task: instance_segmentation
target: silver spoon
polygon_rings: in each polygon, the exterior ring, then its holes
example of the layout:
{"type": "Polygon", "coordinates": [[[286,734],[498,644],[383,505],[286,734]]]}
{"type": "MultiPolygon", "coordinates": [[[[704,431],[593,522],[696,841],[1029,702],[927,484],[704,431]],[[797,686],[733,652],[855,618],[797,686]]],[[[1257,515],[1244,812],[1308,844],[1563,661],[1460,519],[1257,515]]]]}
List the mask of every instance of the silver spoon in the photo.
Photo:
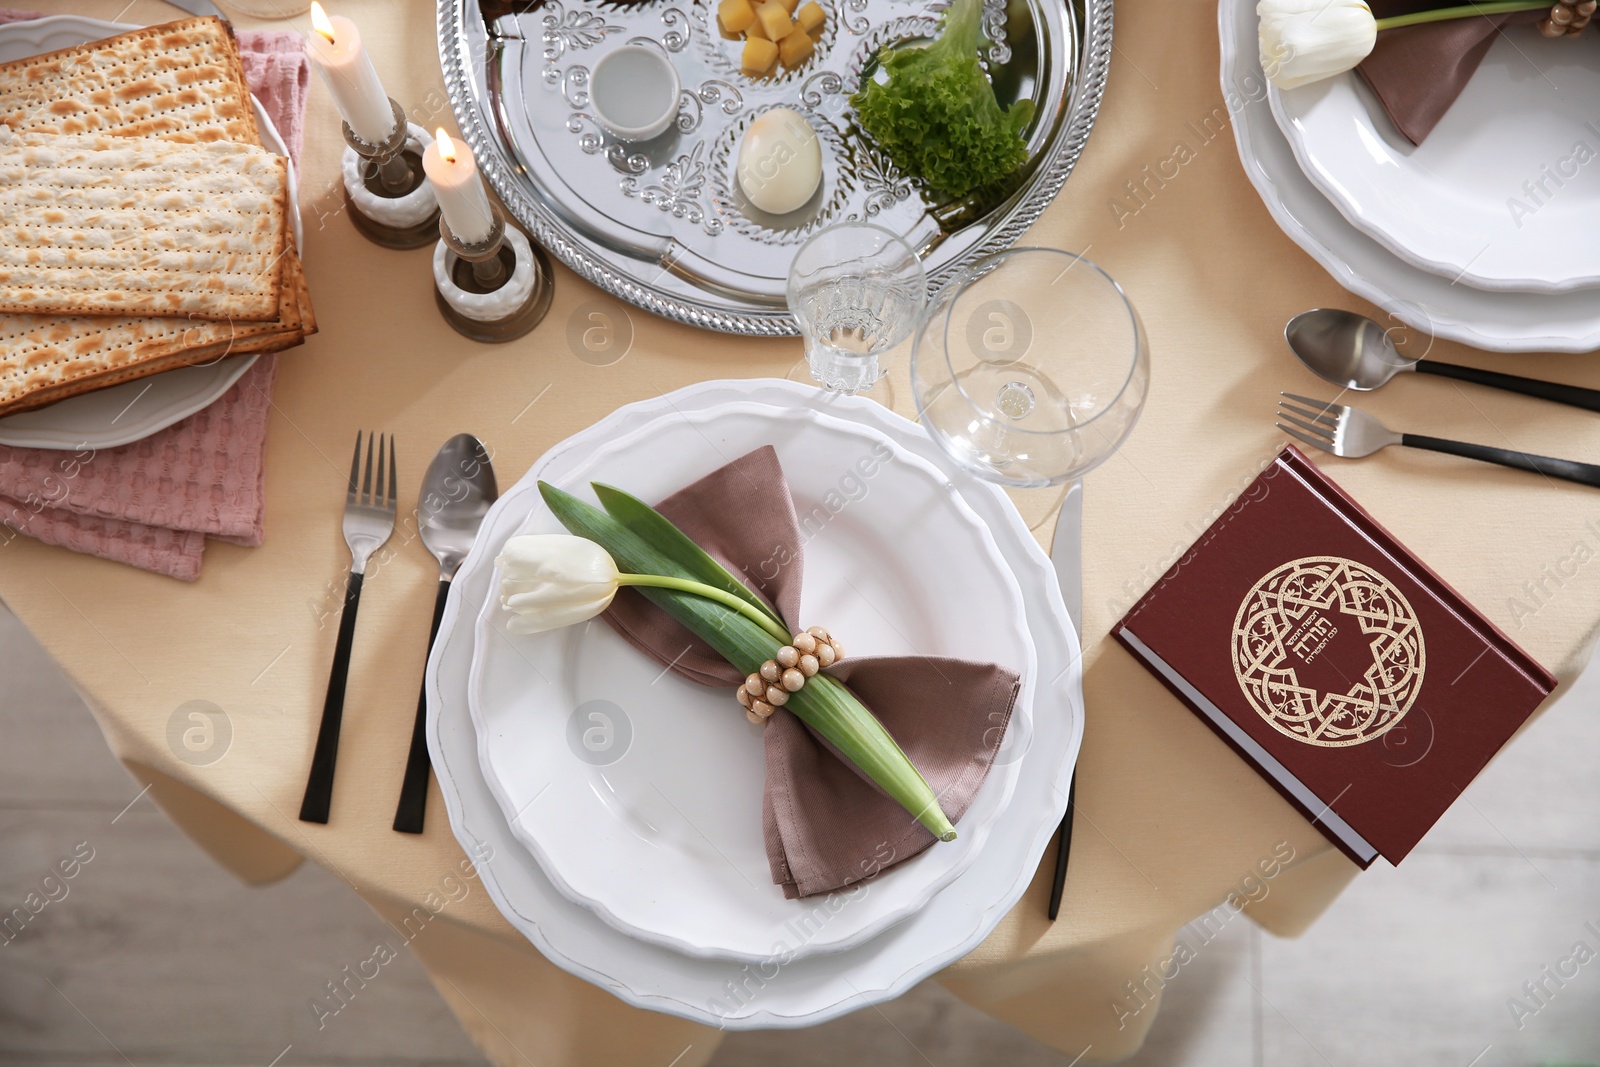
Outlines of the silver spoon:
{"type": "MultiPolygon", "coordinates": [[[[429,654],[438,631],[452,579],[474,543],[480,524],[499,494],[488,451],[475,436],[460,433],[443,444],[425,472],[418,508],[418,524],[421,540],[438,561],[440,578],[429,641],[429,654]]],[[[393,826],[396,831],[419,834],[423,831],[430,763],[426,740],[426,685],[417,706],[406,770],[393,826]]]]}
{"type": "Polygon", "coordinates": [[[1414,360],[1401,356],[1384,327],[1369,318],[1350,311],[1334,309],[1314,309],[1294,316],[1284,328],[1288,345],[1306,367],[1328,382],[1357,391],[1371,391],[1385,384],[1398,373],[1409,371],[1465,381],[1600,412],[1600,391],[1500,373],[1428,359],[1414,360]]]}

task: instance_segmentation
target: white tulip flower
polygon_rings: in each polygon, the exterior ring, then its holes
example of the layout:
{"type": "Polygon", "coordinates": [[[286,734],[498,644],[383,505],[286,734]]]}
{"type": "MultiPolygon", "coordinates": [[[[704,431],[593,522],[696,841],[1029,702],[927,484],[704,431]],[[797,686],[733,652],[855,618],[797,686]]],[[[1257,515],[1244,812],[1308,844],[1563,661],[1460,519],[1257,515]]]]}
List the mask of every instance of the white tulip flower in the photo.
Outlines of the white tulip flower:
{"type": "Polygon", "coordinates": [[[499,589],[502,606],[513,614],[506,629],[518,634],[533,634],[571,625],[597,616],[609,606],[620,585],[620,574],[612,557],[599,544],[585,538],[564,534],[533,534],[509,538],[495,562],[500,575],[499,589]]]}
{"type": "Polygon", "coordinates": [[[1269,80],[1280,88],[1289,89],[1334,76],[1354,68],[1372,52],[1379,24],[1367,4],[1358,0],[1259,0],[1256,11],[1259,17],[1259,45],[1262,68],[1269,80]]]}

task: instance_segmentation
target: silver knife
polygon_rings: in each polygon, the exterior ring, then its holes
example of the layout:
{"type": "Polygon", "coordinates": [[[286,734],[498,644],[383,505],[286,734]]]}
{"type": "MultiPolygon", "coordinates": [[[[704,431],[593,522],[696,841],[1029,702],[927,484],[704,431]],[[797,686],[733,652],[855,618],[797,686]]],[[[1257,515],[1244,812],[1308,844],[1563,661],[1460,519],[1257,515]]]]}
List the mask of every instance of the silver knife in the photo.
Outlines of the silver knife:
{"type": "Polygon", "coordinates": [[[1082,481],[1070,485],[1062,504],[1052,542],[1051,558],[1056,569],[1058,584],[1064,599],[1069,617],[1075,630],[1081,639],[1081,609],[1082,601],[1081,582],[1082,560],[1082,481]]]}
{"type": "MultiPolygon", "coordinates": [[[[1081,642],[1082,588],[1082,481],[1077,481],[1069,487],[1061,507],[1052,541],[1051,557],[1069,618],[1081,642]]],[[[1058,851],[1048,910],[1048,918],[1053,921],[1059,913],[1071,843],[1074,812],[1076,774],[1075,769],[1069,785],[1067,803],[1058,832],[1058,851]]]]}

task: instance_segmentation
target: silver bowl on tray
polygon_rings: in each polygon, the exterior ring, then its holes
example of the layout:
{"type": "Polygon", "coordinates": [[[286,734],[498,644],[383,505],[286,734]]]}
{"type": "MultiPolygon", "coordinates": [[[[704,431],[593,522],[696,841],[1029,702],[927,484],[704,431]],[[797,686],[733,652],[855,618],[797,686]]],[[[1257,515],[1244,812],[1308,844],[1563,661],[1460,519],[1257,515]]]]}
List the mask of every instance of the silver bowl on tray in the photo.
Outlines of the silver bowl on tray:
{"type": "Polygon", "coordinates": [[[855,126],[849,100],[883,46],[932,38],[947,0],[820,0],[827,16],[817,47],[805,64],[760,80],[739,70],[739,42],[722,35],[712,0],[439,0],[438,37],[445,80],[458,123],[488,181],[516,221],[573,270],[614,295],[645,310],[703,328],[748,335],[791,335],[797,330],[785,304],[785,279],[794,252],[812,232],[837,220],[869,219],[902,234],[919,251],[935,288],[967,263],[1012,245],[1062,188],[1081,152],[1098,112],[1111,56],[1113,0],[984,0],[985,60],[1002,106],[1026,97],[1036,102],[1027,163],[1011,192],[997,204],[942,200],[899,171],[855,126]],[[805,116],[823,146],[823,183],[808,205],[783,217],[764,215],[745,199],[735,180],[738,141],[753,120],[774,107],[791,107],[805,116]],[[631,42],[663,49],[682,83],[676,120],[663,135],[642,143],[619,142],[598,123],[589,104],[589,73],[608,48],[631,42]]]}

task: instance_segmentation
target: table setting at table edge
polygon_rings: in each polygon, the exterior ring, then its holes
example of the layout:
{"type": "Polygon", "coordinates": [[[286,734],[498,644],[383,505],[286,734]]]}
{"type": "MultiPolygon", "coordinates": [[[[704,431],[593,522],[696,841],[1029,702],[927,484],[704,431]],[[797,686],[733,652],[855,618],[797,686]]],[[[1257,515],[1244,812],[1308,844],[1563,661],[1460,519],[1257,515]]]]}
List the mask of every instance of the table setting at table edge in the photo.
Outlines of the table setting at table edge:
{"type": "MultiPolygon", "coordinates": [[[[413,480],[421,469],[421,464],[414,459],[408,459],[408,464],[410,464],[406,472],[413,480]]],[[[224,566],[236,566],[240,563],[243,563],[243,559],[238,557],[236,561],[234,557],[230,557],[229,553],[224,553],[224,561],[221,562],[224,563],[224,566]]],[[[282,832],[288,840],[294,840],[293,833],[284,830],[280,826],[280,832],[282,832]]],[[[1261,420],[1263,422],[1269,421],[1268,417],[1271,411],[1266,411],[1266,413],[1262,413],[1261,420]]],[[[1298,389],[1310,389],[1310,386],[1304,386],[1304,384],[1300,384],[1299,385],[1297,381],[1294,387],[1298,387],[1298,389]]],[[[422,563],[408,563],[408,569],[413,568],[413,566],[419,567],[422,563]]],[[[408,490],[406,493],[402,493],[402,498],[404,502],[406,499],[410,499],[410,496],[408,496],[408,490]]],[[[385,801],[391,805],[392,805],[392,796],[385,801]]],[[[1496,366],[1504,366],[1504,362],[1496,363],[1496,366]]],[[[1571,363],[1565,363],[1567,364],[1562,366],[1568,366],[1568,368],[1571,368],[1571,363]]],[[[35,600],[35,603],[42,603],[42,601],[35,600]]],[[[1091,495],[1091,499],[1095,499],[1092,493],[1091,495]]],[[[1091,510],[1091,517],[1093,517],[1093,510],[1091,510]]],[[[419,552],[419,549],[413,549],[417,552],[419,552]]],[[[42,591],[48,593],[48,590],[44,590],[42,591]]],[[[1093,509],[1093,504],[1091,504],[1091,509],[1093,509]]],[[[144,742],[139,742],[139,744],[144,744],[144,742]]],[[[413,625],[413,629],[415,624],[410,624],[413,625]]],[[[1372,480],[1369,477],[1368,480],[1372,480]]],[[[410,614],[416,614],[415,612],[410,614]]],[[[387,793],[387,786],[386,791],[387,793]]]]}

